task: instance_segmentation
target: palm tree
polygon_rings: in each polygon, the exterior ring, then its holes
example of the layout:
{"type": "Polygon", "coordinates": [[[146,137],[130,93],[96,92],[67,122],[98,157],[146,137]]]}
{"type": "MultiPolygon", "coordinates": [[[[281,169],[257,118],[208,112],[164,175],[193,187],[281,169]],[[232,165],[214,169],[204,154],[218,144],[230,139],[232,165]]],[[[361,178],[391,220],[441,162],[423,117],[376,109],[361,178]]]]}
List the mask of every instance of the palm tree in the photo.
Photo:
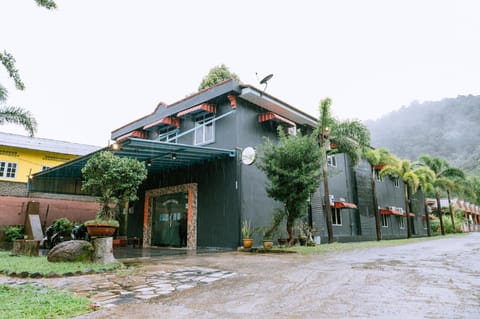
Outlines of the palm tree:
{"type": "Polygon", "coordinates": [[[404,182],[404,198],[407,222],[407,238],[411,238],[412,234],[411,220],[409,213],[411,210],[411,202],[409,194],[413,194],[417,192],[419,188],[422,181],[430,180],[434,180],[434,174],[428,168],[424,167],[420,167],[416,168],[410,161],[406,160],[402,160],[392,165],[388,165],[380,171],[380,176],[383,177],[387,175],[396,177],[401,178],[404,182]]]}
{"type": "Polygon", "coordinates": [[[451,204],[450,193],[451,190],[459,188],[458,180],[465,180],[465,173],[461,169],[450,167],[449,163],[444,158],[434,158],[428,155],[421,155],[418,162],[430,168],[435,173],[435,182],[433,183],[437,205],[437,210],[439,215],[441,231],[442,235],[445,235],[445,231],[442,217],[443,213],[441,208],[440,197],[440,191],[446,191],[448,195],[448,201],[453,229],[455,232],[454,214],[453,209],[451,204]]]}
{"type": "Polygon", "coordinates": [[[19,107],[4,106],[0,106],[0,126],[6,123],[17,124],[24,127],[31,137],[36,133],[37,129],[37,123],[35,119],[30,112],[26,110],[19,107]]]}
{"type": "Polygon", "coordinates": [[[378,205],[378,201],[376,189],[376,176],[377,172],[381,166],[386,165],[391,165],[395,162],[395,158],[388,150],[384,149],[367,149],[363,156],[370,163],[371,167],[371,182],[373,201],[373,205],[377,238],[378,242],[382,239],[381,226],[381,218],[379,212],[378,205]]]}
{"type": "Polygon", "coordinates": [[[333,232],[332,211],[330,205],[328,181],[327,149],[328,148],[328,154],[339,153],[343,153],[347,154],[351,161],[353,166],[356,166],[360,160],[361,156],[364,152],[365,148],[369,147],[370,141],[370,133],[367,127],[360,122],[355,120],[351,121],[338,121],[331,116],[330,107],[332,102],[330,98],[326,98],[320,101],[319,138],[319,142],[322,149],[322,156],[325,161],[322,166],[322,176],[324,184],[326,215],[328,238],[329,243],[333,243],[333,232]],[[336,146],[330,150],[330,145],[336,146]]]}
{"type": "MultiPolygon", "coordinates": [[[[37,122],[30,112],[19,107],[6,106],[2,105],[7,100],[8,92],[6,88],[0,84],[0,125],[7,123],[17,124],[23,126],[28,132],[30,136],[34,135],[37,129],[37,122]]],[[[13,56],[5,51],[0,53],[0,62],[5,68],[10,76],[13,80],[17,89],[24,90],[25,86],[20,78],[18,70],[15,67],[15,60],[13,56]]],[[[40,1],[39,5],[45,6],[52,1],[40,1]]]]}

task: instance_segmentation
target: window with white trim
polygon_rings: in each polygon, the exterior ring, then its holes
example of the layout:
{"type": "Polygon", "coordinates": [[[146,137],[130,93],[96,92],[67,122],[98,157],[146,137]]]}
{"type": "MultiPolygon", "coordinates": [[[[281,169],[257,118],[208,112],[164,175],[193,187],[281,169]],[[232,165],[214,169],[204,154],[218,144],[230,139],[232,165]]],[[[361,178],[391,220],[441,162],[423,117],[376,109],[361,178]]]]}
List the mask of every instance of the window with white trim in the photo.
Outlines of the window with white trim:
{"type": "Polygon", "coordinates": [[[215,128],[214,115],[209,113],[198,117],[195,120],[195,128],[194,141],[194,145],[198,145],[210,143],[213,143],[215,139],[215,128]]]}
{"type": "Polygon", "coordinates": [[[332,211],[332,224],[335,225],[342,225],[341,216],[341,209],[339,208],[333,208],[332,211]]]}
{"type": "Polygon", "coordinates": [[[159,129],[158,133],[159,135],[157,139],[161,142],[177,143],[177,139],[178,129],[174,127],[168,127],[167,125],[167,127],[159,129]]]}
{"type": "Polygon", "coordinates": [[[334,167],[338,166],[337,165],[336,161],[336,157],[334,155],[330,155],[328,156],[327,157],[327,165],[334,167]]]}
{"type": "Polygon", "coordinates": [[[382,216],[381,225],[383,227],[388,227],[388,215],[384,214],[380,215],[382,216]]]}
{"type": "Polygon", "coordinates": [[[404,218],[401,216],[397,217],[399,218],[399,225],[400,229],[405,229],[405,218],[404,218]]]}
{"type": "Polygon", "coordinates": [[[9,162],[0,162],[0,177],[7,178],[14,178],[16,177],[17,167],[17,163],[9,162]]]}
{"type": "Polygon", "coordinates": [[[397,188],[399,188],[399,178],[395,178],[394,181],[394,186],[397,188]]]}

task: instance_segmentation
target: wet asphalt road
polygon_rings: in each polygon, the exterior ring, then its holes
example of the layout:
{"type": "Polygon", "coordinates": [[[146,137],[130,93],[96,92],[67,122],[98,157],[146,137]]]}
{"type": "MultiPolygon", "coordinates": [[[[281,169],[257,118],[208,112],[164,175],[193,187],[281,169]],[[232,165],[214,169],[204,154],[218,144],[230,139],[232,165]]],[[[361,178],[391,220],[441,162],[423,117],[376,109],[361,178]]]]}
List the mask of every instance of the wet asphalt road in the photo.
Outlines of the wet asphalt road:
{"type": "Polygon", "coordinates": [[[480,233],[473,233],[466,236],[438,239],[399,246],[364,249],[353,251],[310,256],[287,254],[256,255],[239,252],[164,258],[157,264],[148,265],[147,270],[154,273],[157,269],[181,267],[205,267],[234,272],[234,276],[211,283],[139,303],[120,305],[83,316],[78,318],[480,318],[480,233]]]}

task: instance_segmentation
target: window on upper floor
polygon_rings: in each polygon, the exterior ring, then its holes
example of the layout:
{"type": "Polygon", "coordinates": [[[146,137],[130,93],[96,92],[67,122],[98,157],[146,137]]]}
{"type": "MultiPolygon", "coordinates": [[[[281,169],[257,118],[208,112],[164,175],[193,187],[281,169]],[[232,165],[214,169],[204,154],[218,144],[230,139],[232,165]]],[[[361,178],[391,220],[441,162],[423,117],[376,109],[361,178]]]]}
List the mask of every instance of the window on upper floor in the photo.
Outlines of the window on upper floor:
{"type": "Polygon", "coordinates": [[[214,114],[209,113],[199,116],[195,119],[195,128],[194,141],[194,145],[198,145],[212,143],[215,141],[215,129],[214,114]]]}
{"type": "Polygon", "coordinates": [[[7,178],[14,178],[16,177],[17,167],[17,163],[9,162],[0,162],[0,177],[7,178]]]}
{"type": "Polygon", "coordinates": [[[166,127],[159,129],[158,133],[159,135],[157,139],[161,142],[177,143],[177,135],[179,130],[175,127],[166,126],[166,127]]]}
{"type": "Polygon", "coordinates": [[[333,208],[332,211],[332,224],[337,226],[342,225],[341,214],[341,209],[339,208],[333,208]]]}
{"type": "Polygon", "coordinates": [[[327,165],[334,167],[337,167],[336,159],[335,155],[330,155],[328,156],[327,157],[327,165]]]}

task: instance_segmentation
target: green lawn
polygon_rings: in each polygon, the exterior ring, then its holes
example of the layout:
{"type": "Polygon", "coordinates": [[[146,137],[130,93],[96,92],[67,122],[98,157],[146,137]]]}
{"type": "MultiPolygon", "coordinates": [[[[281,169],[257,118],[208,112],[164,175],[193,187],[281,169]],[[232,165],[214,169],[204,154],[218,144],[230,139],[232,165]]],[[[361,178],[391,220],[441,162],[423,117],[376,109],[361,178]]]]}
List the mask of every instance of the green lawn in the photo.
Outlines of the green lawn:
{"type": "Polygon", "coordinates": [[[75,297],[71,294],[63,291],[58,291],[39,286],[27,285],[16,286],[0,285],[0,318],[5,319],[14,319],[23,318],[21,319],[69,318],[90,312],[90,301],[86,298],[75,297]]]}
{"type": "Polygon", "coordinates": [[[0,251],[0,273],[9,274],[13,272],[18,274],[22,272],[39,273],[45,276],[52,272],[59,275],[68,274],[85,271],[106,271],[116,269],[123,265],[119,263],[109,264],[100,264],[76,262],[48,262],[47,257],[43,256],[32,257],[26,256],[15,256],[10,254],[12,253],[5,251],[0,251]]]}
{"type": "MultiPolygon", "coordinates": [[[[0,285],[0,319],[15,318],[26,318],[30,319],[37,318],[68,318],[89,312],[90,301],[86,298],[75,297],[69,292],[53,290],[39,285],[23,284],[25,285],[0,285]]],[[[76,262],[48,262],[46,256],[31,257],[25,256],[15,256],[6,251],[0,251],[0,273],[7,274],[15,273],[20,275],[23,271],[28,274],[38,273],[44,276],[54,273],[58,275],[72,275],[80,272],[105,271],[109,271],[122,268],[122,263],[106,264],[100,264],[76,262]]]]}

